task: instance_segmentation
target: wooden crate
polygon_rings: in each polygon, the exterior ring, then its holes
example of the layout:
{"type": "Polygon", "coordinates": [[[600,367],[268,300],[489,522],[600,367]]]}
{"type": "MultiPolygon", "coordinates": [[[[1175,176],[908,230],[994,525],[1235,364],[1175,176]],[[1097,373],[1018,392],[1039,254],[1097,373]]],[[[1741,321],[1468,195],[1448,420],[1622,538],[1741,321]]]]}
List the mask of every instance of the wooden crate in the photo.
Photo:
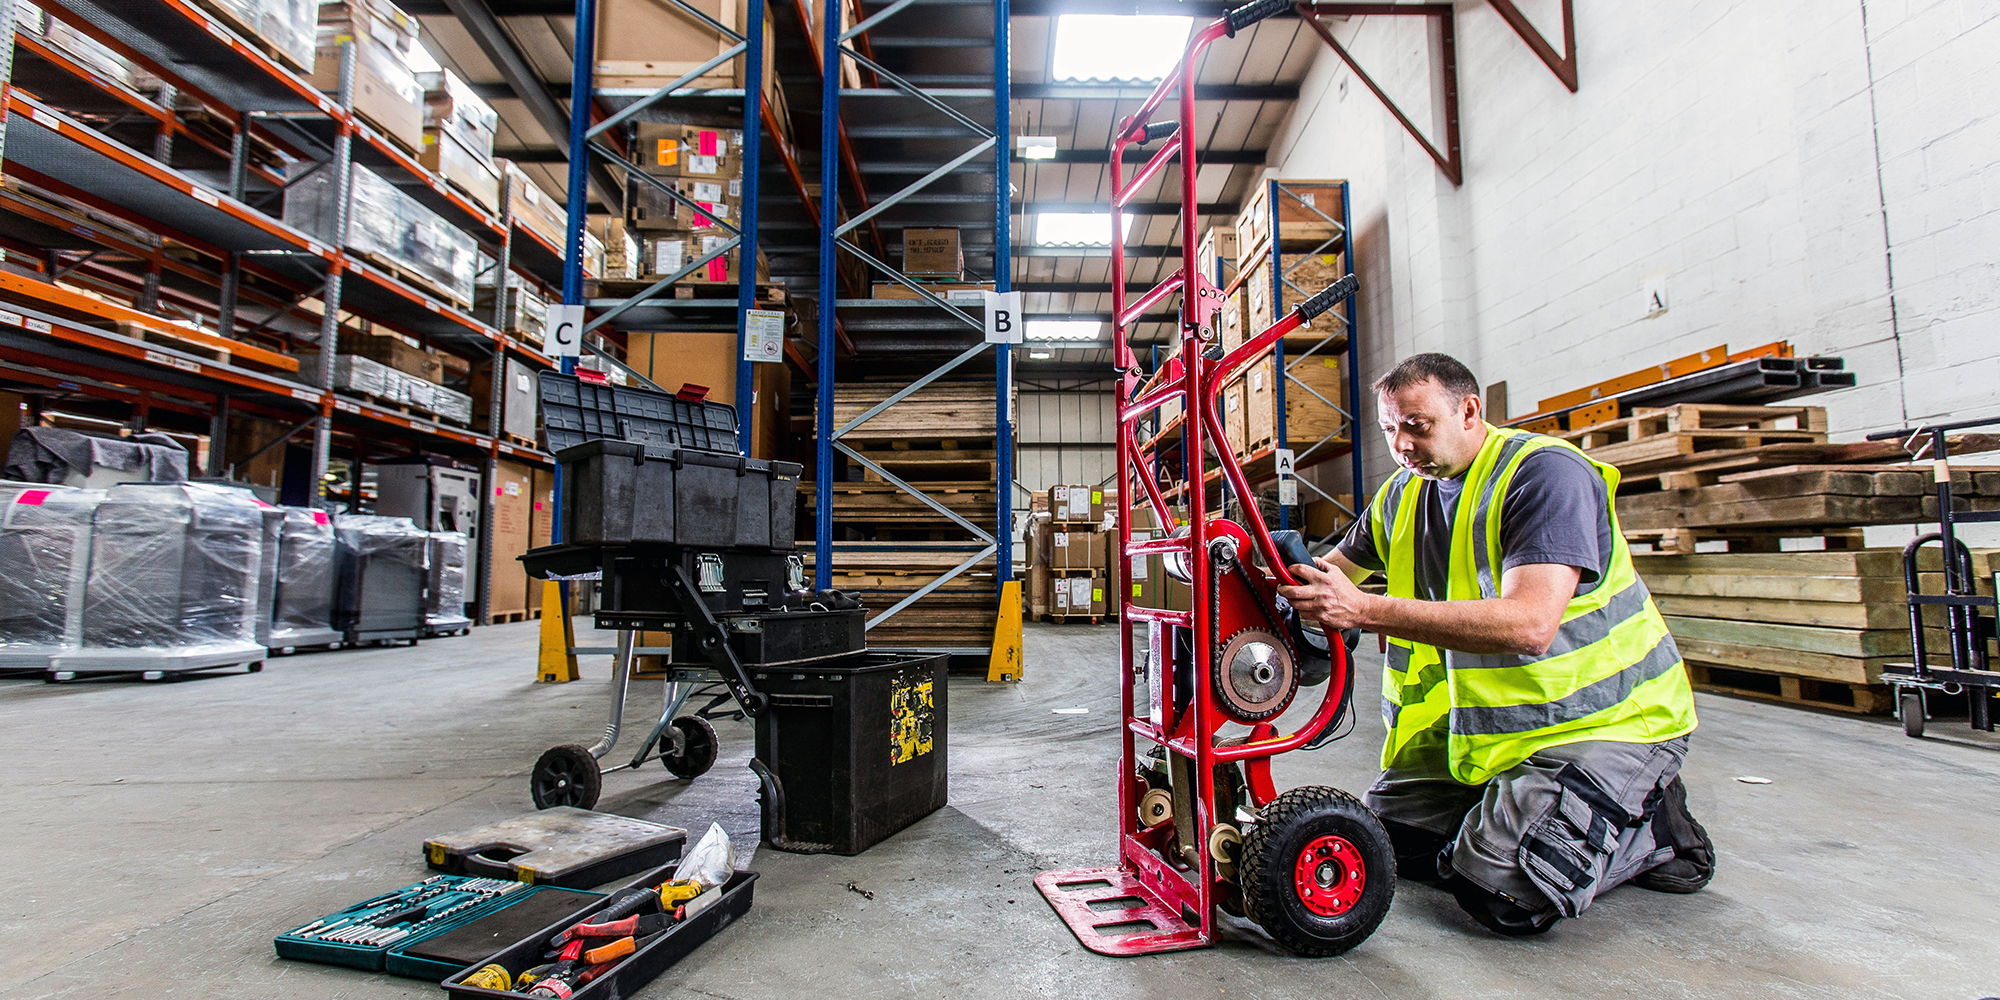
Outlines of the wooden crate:
{"type": "MultiPolygon", "coordinates": [[[[1285,189],[1276,195],[1281,250],[1313,250],[1339,234],[1339,227],[1328,219],[1339,220],[1343,212],[1342,203],[1346,182],[1342,180],[1281,180],[1280,185],[1285,189]]],[[[1269,185],[1258,183],[1252,185],[1235,225],[1236,234],[1246,257],[1268,252],[1271,214],[1269,185]]]]}
{"type": "MultiPolygon", "coordinates": [[[[1244,299],[1244,340],[1256,336],[1299,304],[1349,273],[1349,260],[1344,252],[1316,255],[1285,255],[1282,259],[1285,269],[1286,281],[1279,310],[1274,314],[1271,307],[1270,263],[1267,256],[1248,265],[1252,272],[1240,289],[1244,299]]],[[[1300,350],[1342,330],[1345,313],[1335,308],[1317,317],[1286,338],[1288,345],[1300,350]]]]}
{"type": "Polygon", "coordinates": [[[1225,384],[1219,398],[1221,403],[1220,412],[1224,429],[1224,442],[1233,453],[1240,456],[1246,454],[1247,415],[1246,400],[1246,379],[1240,375],[1225,384]]]}
{"type": "Polygon", "coordinates": [[[1239,266],[1237,233],[1233,227],[1218,226],[1207,229],[1198,246],[1196,259],[1198,271],[1208,281],[1224,287],[1233,279],[1239,266]]]}
{"type": "Polygon", "coordinates": [[[1889,714],[1894,707],[1892,690],[1883,684],[1844,683],[1689,660],[1685,665],[1692,685],[1698,690],[1766,700],[1803,707],[1828,709],[1859,714],[1889,714]]]}
{"type": "MultiPolygon", "coordinates": [[[[1342,430],[1346,420],[1335,406],[1346,407],[1346,379],[1340,359],[1316,354],[1294,361],[1288,357],[1287,368],[1291,380],[1285,385],[1285,429],[1288,445],[1302,449],[1342,430]]],[[[1246,374],[1246,448],[1250,453],[1274,444],[1277,419],[1275,358],[1268,356],[1253,364],[1246,374]]]]}

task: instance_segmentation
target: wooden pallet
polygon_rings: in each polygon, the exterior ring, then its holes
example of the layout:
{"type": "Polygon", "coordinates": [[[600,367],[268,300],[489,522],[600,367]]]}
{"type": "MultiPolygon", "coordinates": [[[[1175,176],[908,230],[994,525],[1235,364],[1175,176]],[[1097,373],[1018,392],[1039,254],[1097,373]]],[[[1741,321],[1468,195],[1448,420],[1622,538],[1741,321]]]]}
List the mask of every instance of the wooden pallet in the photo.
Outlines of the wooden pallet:
{"type": "MultiPolygon", "coordinates": [[[[831,504],[834,520],[848,524],[873,524],[903,526],[948,525],[952,523],[919,499],[889,483],[876,481],[852,482],[834,483],[831,492],[831,504]]],[[[923,489],[925,494],[967,520],[988,527],[997,515],[997,494],[991,482],[945,482],[925,482],[923,489]]],[[[804,503],[812,505],[816,491],[815,483],[801,483],[800,493],[804,503]]]]}
{"type": "Polygon", "coordinates": [[[532,617],[539,618],[539,613],[532,614],[524,609],[515,611],[494,611],[489,614],[494,624],[501,624],[516,623],[526,621],[532,617]]]}
{"type": "Polygon", "coordinates": [[[1698,690],[1798,706],[1869,715],[1889,714],[1894,708],[1893,692],[1887,685],[1830,682],[1816,679],[1741,669],[1690,661],[1685,664],[1692,685],[1698,690]]]}
{"type": "Polygon", "coordinates": [[[540,445],[536,440],[523,437],[515,434],[503,432],[502,437],[504,442],[518,447],[530,449],[539,449],[540,445]]]}
{"type": "Polygon", "coordinates": [[[1082,624],[1097,625],[1102,624],[1107,616],[1095,614],[1063,614],[1049,613],[1036,616],[1038,621],[1051,624],[1082,624]]]}
{"type": "Polygon", "coordinates": [[[1596,460],[1621,467],[1670,467],[1702,452],[1737,451],[1779,444],[1825,444],[1826,438],[1824,407],[1733,406],[1720,404],[1679,404],[1662,408],[1641,408],[1629,416],[1562,433],[1561,437],[1588,452],[1596,460]]]}
{"type": "MultiPolygon", "coordinates": [[[[668,295],[673,298],[702,300],[717,299],[736,300],[738,293],[738,282],[732,281],[681,280],[668,286],[668,295]]],[[[652,286],[659,279],[614,279],[606,278],[587,281],[587,296],[595,298],[626,298],[639,294],[652,286]]],[[[790,303],[788,286],[768,283],[757,283],[754,287],[755,300],[764,307],[781,307],[790,303]]]]}
{"type": "MultiPolygon", "coordinates": [[[[852,443],[876,442],[992,439],[997,434],[995,389],[992,380],[981,382],[939,382],[926,385],[843,436],[842,440],[852,443]]],[[[859,383],[836,386],[833,423],[840,428],[904,387],[906,383],[859,383]]]]}

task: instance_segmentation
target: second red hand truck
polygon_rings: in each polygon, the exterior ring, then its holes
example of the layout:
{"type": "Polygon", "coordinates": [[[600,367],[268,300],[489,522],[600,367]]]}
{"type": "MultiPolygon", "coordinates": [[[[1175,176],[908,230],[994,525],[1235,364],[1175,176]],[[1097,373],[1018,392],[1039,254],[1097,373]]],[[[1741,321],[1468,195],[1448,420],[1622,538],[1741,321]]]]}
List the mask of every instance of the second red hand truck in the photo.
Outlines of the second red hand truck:
{"type": "MultiPolygon", "coordinates": [[[[1346,643],[1328,640],[1281,601],[1275,587],[1295,582],[1284,567],[1310,560],[1296,533],[1269,531],[1255,502],[1242,505],[1247,526],[1210,516],[1206,503],[1207,443],[1224,440],[1216,400],[1218,387],[1274,342],[1352,294],[1359,285],[1350,273],[1226,356],[1215,336],[1222,294],[1196,266],[1194,64],[1208,44],[1291,7],[1290,0],[1256,0],[1195,33],[1181,61],[1140,110],[1122,122],[1110,154],[1112,287],[1118,388],[1118,558],[1156,557],[1191,590],[1190,610],[1140,607],[1120,592],[1122,749],[1117,777],[1120,825],[1115,866],[1043,873],[1035,881],[1045,897],[1087,948],[1107,955],[1136,955],[1204,947],[1214,941],[1219,913],[1250,917],[1285,947],[1309,956],[1339,955],[1367,938],[1385,917],[1393,897],[1395,869],[1390,841],[1376,817],[1352,795],[1330,787],[1308,786],[1277,793],[1271,775],[1272,757],[1323,741],[1351,711],[1352,679],[1346,643]],[[1181,270],[1127,305],[1120,209],[1178,155],[1181,162],[1181,270]],[[1140,419],[1175,397],[1183,400],[1188,523],[1176,525],[1152,466],[1134,436],[1140,419]],[[1177,291],[1182,295],[1178,353],[1148,380],[1126,339],[1129,325],[1177,291]],[[1297,695],[1302,668],[1318,657],[1329,661],[1324,701],[1298,732],[1280,736],[1274,723],[1297,695]],[[1169,536],[1134,542],[1130,530],[1136,483],[1169,536]],[[1163,138],[1167,143],[1128,181],[1120,176],[1123,150],[1163,138]],[[1168,95],[1178,93],[1179,121],[1149,120],[1168,95]],[[1145,657],[1135,657],[1134,628],[1144,625],[1145,657]]],[[[1252,497],[1242,468],[1225,445],[1215,448],[1215,461],[1236,496],[1252,497]]]]}

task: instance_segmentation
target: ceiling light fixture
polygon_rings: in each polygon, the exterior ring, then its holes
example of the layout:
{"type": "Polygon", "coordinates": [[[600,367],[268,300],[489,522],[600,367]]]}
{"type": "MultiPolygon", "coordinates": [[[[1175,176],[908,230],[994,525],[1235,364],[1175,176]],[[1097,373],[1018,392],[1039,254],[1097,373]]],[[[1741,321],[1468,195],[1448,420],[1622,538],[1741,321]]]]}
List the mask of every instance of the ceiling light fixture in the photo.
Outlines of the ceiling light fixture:
{"type": "Polygon", "coordinates": [[[1193,21],[1192,17],[1070,14],[1058,18],[1051,73],[1056,81],[1159,81],[1177,64],[1185,50],[1193,21]]]}
{"type": "MultiPolygon", "coordinates": [[[[1069,213],[1044,212],[1035,214],[1034,244],[1040,246],[1109,246],[1110,227],[1108,212],[1069,213]]],[[[1134,216],[1126,214],[1121,216],[1122,228],[1121,236],[1128,240],[1134,216]]]]}
{"type": "Polygon", "coordinates": [[[1061,341],[1065,342],[1096,341],[1102,338],[1104,323],[1098,320],[1040,320],[1032,319],[1027,321],[1023,337],[1030,341],[1061,341]]]}
{"type": "Polygon", "coordinates": [[[1017,136],[1016,145],[1025,160],[1050,160],[1055,158],[1058,149],[1056,136],[1028,136],[1017,136]]]}

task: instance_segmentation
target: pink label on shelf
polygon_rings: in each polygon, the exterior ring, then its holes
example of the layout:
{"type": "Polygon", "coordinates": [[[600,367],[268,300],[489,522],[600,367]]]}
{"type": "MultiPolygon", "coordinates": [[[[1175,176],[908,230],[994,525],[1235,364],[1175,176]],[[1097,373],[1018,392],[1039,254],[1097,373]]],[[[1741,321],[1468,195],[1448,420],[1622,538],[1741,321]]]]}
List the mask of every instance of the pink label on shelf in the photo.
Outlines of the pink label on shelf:
{"type": "Polygon", "coordinates": [[[261,508],[270,508],[274,506],[264,502],[260,499],[252,498],[252,502],[261,508]]]}
{"type": "Polygon", "coordinates": [[[325,525],[329,523],[329,518],[325,512],[315,510],[313,515],[316,525],[325,525]]]}
{"type": "Polygon", "coordinates": [[[708,281],[726,281],[728,278],[726,260],[721,257],[710,259],[706,264],[708,281]]]}
{"type": "Polygon", "coordinates": [[[716,156],[721,155],[718,149],[719,135],[716,131],[704,130],[699,133],[699,155],[706,156],[716,156]]]}
{"type": "Polygon", "coordinates": [[[17,498],[16,503],[27,505],[42,505],[52,491],[45,490],[28,490],[22,492],[17,498]]]}

